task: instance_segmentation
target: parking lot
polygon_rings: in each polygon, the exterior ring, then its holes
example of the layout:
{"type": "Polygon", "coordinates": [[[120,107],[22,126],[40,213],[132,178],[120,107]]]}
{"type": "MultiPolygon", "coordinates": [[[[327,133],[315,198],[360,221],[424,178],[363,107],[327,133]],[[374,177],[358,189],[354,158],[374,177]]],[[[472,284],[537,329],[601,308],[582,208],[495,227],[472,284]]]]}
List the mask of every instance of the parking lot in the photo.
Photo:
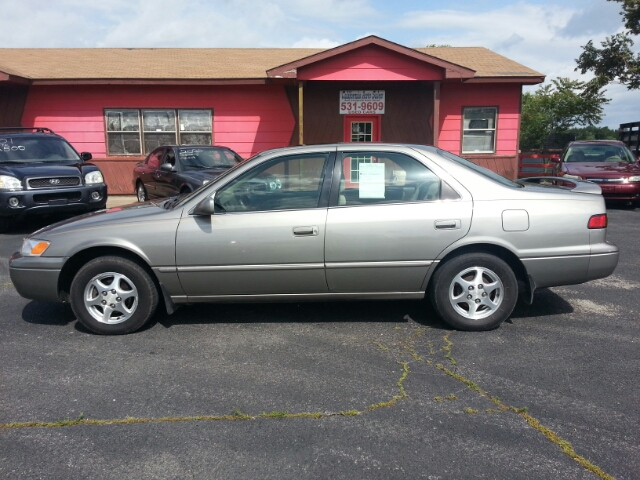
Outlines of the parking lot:
{"type": "Polygon", "coordinates": [[[438,320],[426,302],[389,302],[211,305],[183,307],[171,317],[161,312],[150,325],[134,335],[110,337],[91,334],[78,324],[68,306],[24,300],[14,291],[8,273],[8,256],[19,248],[23,236],[45,223],[22,223],[18,231],[0,236],[0,478],[293,478],[421,478],[434,479],[487,478],[640,479],[640,210],[613,206],[609,209],[609,237],[621,250],[620,265],[611,277],[581,285],[539,290],[532,306],[518,305],[511,320],[495,331],[472,333],[453,331],[438,320]]]}

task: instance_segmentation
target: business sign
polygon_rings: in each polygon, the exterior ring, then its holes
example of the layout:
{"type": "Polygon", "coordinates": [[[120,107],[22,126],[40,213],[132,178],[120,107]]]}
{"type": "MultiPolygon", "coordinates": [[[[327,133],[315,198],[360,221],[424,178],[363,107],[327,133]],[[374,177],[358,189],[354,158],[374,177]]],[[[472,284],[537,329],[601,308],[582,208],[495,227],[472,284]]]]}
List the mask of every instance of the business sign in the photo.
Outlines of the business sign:
{"type": "Polygon", "coordinates": [[[340,114],[368,115],[369,114],[385,114],[385,90],[340,90],[340,114]]]}

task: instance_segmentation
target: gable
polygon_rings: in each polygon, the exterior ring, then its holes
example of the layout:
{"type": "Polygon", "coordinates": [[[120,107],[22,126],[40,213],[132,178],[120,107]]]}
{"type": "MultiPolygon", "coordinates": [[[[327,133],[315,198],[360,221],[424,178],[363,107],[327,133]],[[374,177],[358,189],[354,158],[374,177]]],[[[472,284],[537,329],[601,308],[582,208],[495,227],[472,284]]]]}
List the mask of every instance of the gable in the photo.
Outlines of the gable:
{"type": "Polygon", "coordinates": [[[390,80],[394,81],[411,80],[443,80],[445,76],[445,69],[407,56],[376,45],[368,45],[357,49],[353,50],[298,68],[297,76],[298,80],[390,80]]]}

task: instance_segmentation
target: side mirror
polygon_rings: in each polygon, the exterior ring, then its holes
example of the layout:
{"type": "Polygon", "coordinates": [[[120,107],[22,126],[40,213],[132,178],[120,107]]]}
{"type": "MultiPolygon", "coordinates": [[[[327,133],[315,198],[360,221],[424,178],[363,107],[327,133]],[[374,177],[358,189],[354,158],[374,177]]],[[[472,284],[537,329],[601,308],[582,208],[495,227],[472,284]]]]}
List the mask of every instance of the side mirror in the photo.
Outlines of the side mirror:
{"type": "Polygon", "coordinates": [[[161,170],[171,172],[171,171],[175,171],[175,166],[169,163],[163,163],[160,167],[161,170]]]}
{"type": "Polygon", "coordinates": [[[559,164],[560,162],[561,164],[560,157],[551,157],[549,160],[553,163],[559,164]]]}
{"type": "Polygon", "coordinates": [[[88,161],[92,159],[92,154],[89,152],[83,152],[79,154],[81,155],[80,156],[83,161],[88,161]]]}
{"type": "Polygon", "coordinates": [[[209,196],[204,199],[198,203],[192,211],[192,215],[201,216],[210,216],[214,214],[215,208],[215,200],[214,196],[209,196]]]}

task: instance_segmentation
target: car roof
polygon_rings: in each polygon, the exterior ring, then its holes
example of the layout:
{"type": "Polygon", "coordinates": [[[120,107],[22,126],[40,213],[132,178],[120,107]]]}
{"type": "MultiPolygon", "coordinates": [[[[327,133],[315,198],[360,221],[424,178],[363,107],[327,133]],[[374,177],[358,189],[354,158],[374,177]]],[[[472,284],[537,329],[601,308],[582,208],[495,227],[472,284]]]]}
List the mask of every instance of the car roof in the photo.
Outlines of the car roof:
{"type": "Polygon", "coordinates": [[[623,142],[618,140],[580,140],[576,141],[573,141],[568,144],[568,146],[579,145],[616,145],[620,146],[627,145],[623,142]]]}

